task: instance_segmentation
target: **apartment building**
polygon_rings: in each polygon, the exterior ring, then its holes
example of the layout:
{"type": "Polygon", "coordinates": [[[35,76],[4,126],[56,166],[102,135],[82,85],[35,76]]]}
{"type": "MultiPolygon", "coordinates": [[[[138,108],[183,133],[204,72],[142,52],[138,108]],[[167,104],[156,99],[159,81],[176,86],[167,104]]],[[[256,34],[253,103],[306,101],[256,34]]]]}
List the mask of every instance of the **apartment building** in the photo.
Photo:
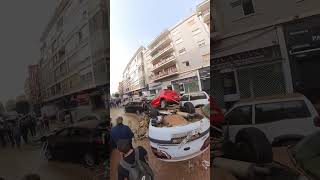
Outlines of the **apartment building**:
{"type": "Polygon", "coordinates": [[[210,31],[210,0],[206,0],[202,2],[198,5],[197,4],[196,12],[197,10],[197,14],[200,19],[204,24],[206,27],[207,32],[209,33],[210,31]]]}
{"type": "Polygon", "coordinates": [[[37,106],[37,105],[41,104],[41,100],[40,83],[40,72],[39,65],[29,65],[28,68],[28,72],[27,77],[25,83],[25,94],[31,105],[37,106]]]}
{"type": "Polygon", "coordinates": [[[202,83],[199,74],[199,70],[209,68],[210,64],[210,44],[209,33],[202,19],[195,13],[194,13],[171,28],[164,31],[148,45],[149,53],[149,60],[152,66],[151,71],[152,72],[149,77],[149,89],[154,93],[170,85],[178,92],[183,93],[205,90],[209,90],[210,86],[208,83],[202,83]]]}
{"type": "Polygon", "coordinates": [[[72,99],[79,97],[88,97],[87,101],[93,105],[97,106],[103,104],[100,100],[101,95],[108,93],[109,75],[109,35],[108,31],[109,15],[109,10],[105,0],[61,0],[58,4],[53,15],[43,33],[41,37],[41,59],[39,63],[41,76],[41,93],[44,102],[62,102],[57,104],[63,105],[72,99]]]}
{"type": "Polygon", "coordinates": [[[123,81],[122,83],[124,94],[129,95],[142,95],[142,91],[146,88],[145,79],[144,61],[144,57],[145,47],[142,46],[138,48],[138,49],[134,54],[133,56],[127,65],[123,73],[123,81]]]}
{"type": "Polygon", "coordinates": [[[123,96],[124,92],[123,82],[121,82],[123,81],[119,82],[118,88],[118,92],[121,98],[123,96]]]}
{"type": "MultiPolygon", "coordinates": [[[[294,1],[288,0],[277,1],[235,0],[215,0],[212,6],[215,13],[213,21],[215,22],[215,32],[213,48],[214,57],[211,59],[212,67],[211,75],[214,95],[220,104],[228,106],[242,98],[255,97],[277,94],[289,93],[296,91],[300,92],[300,89],[318,89],[318,87],[311,87],[311,84],[320,84],[311,81],[311,74],[318,70],[319,64],[313,61],[300,61],[296,59],[296,55],[308,56],[305,51],[316,52],[316,48],[319,47],[312,37],[319,33],[319,29],[315,22],[319,13],[320,2],[316,0],[305,1],[305,0],[294,1]],[[284,7],[287,11],[282,11],[284,7]]],[[[315,59],[309,56],[309,59],[315,59]]]]}

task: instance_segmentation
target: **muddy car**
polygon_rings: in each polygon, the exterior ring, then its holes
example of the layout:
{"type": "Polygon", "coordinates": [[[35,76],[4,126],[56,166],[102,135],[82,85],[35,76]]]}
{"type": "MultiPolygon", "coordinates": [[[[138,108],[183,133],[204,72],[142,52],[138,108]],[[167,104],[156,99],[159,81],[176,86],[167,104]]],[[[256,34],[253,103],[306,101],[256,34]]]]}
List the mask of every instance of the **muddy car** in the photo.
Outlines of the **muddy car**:
{"type": "Polygon", "coordinates": [[[209,147],[210,141],[210,122],[208,118],[198,113],[193,113],[193,114],[182,112],[172,111],[174,112],[164,111],[160,111],[153,109],[151,113],[151,118],[149,124],[149,139],[152,151],[157,158],[163,161],[174,162],[187,160],[195,157],[203,153],[209,147]]]}

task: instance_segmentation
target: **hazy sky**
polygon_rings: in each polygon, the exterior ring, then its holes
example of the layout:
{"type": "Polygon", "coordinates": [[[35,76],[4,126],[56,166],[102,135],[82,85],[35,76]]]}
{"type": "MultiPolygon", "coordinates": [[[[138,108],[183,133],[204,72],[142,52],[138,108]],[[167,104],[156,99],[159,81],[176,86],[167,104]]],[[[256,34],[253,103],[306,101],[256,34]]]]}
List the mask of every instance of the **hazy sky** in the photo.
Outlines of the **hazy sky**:
{"type": "Polygon", "coordinates": [[[122,79],[122,74],[126,65],[134,53],[139,47],[141,45],[147,46],[151,41],[165,29],[174,25],[184,18],[191,14],[192,12],[201,1],[202,0],[111,0],[111,11],[110,15],[111,21],[111,35],[110,33],[111,41],[111,59],[110,91],[113,93],[118,91],[118,84],[122,79]]]}
{"type": "Polygon", "coordinates": [[[53,13],[56,1],[54,0],[2,0],[0,3],[0,20],[1,24],[0,29],[0,85],[0,99],[4,104],[9,98],[14,98],[18,95],[24,93],[24,82],[26,78],[27,70],[27,66],[37,62],[39,58],[39,48],[40,44],[39,42],[40,36],[49,19],[53,13]]]}

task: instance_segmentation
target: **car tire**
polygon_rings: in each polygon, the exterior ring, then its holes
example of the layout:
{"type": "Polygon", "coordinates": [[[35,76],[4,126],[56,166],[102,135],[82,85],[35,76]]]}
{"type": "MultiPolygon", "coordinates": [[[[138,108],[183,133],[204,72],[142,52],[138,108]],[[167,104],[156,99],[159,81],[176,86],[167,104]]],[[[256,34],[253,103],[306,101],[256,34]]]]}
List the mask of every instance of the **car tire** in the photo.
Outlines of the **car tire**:
{"type": "Polygon", "coordinates": [[[167,104],[165,100],[163,98],[160,102],[160,108],[162,109],[166,108],[167,104]]]}
{"type": "Polygon", "coordinates": [[[240,130],[237,134],[235,139],[237,152],[237,159],[240,160],[249,162],[260,163],[271,163],[273,160],[273,156],[272,147],[269,141],[264,133],[260,130],[256,128],[251,127],[249,128],[245,128],[240,130]]]}
{"type": "Polygon", "coordinates": [[[85,166],[90,168],[95,166],[96,162],[95,157],[94,158],[93,154],[90,153],[86,153],[83,157],[83,162],[85,166]]]}
{"type": "Polygon", "coordinates": [[[182,109],[186,110],[184,111],[191,114],[195,113],[195,108],[192,103],[188,102],[187,101],[184,105],[184,108],[182,109]]]}

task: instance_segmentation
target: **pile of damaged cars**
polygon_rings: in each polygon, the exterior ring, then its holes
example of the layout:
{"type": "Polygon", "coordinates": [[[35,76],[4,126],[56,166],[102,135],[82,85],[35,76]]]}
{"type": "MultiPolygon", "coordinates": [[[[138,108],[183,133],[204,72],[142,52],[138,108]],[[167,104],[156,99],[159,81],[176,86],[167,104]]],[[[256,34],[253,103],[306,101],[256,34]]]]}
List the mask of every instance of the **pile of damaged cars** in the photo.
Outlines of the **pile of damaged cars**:
{"type": "Polygon", "coordinates": [[[223,176],[221,172],[226,172],[235,179],[244,180],[266,180],[270,179],[275,180],[313,180],[320,179],[320,133],[318,128],[318,114],[308,99],[299,94],[291,94],[282,96],[257,98],[253,100],[247,100],[237,103],[226,113],[223,121],[219,121],[218,125],[214,125],[220,134],[210,143],[213,148],[211,153],[212,163],[212,176],[221,180],[223,176]],[[275,125],[283,127],[283,131],[278,131],[275,127],[276,133],[272,133],[272,128],[267,128],[275,125]],[[262,119],[266,119],[267,116],[271,122],[265,122],[260,124],[256,124],[257,120],[262,119]],[[241,123],[252,120],[252,124],[239,124],[241,123]],[[264,117],[259,117],[259,113],[266,113],[264,117]],[[299,128],[305,128],[303,133],[299,128]],[[240,116],[244,114],[247,116],[240,116]]]}

